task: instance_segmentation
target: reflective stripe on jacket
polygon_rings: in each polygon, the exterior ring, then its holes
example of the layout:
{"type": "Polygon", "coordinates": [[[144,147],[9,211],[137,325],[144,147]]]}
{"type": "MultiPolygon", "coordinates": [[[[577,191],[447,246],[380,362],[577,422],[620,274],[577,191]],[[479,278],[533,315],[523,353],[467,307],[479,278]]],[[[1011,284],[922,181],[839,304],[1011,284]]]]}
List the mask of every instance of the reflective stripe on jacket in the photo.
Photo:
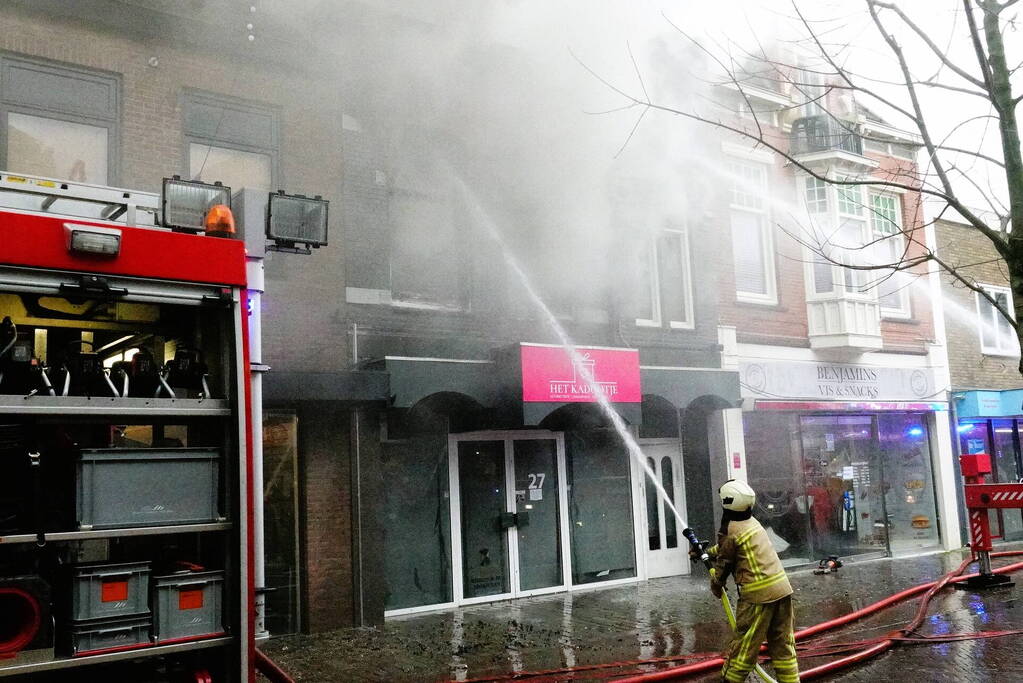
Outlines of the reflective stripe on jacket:
{"type": "Polygon", "coordinates": [[[722,585],[729,574],[733,575],[744,600],[758,604],[772,602],[792,594],[792,589],[786,574],[765,530],[755,518],[729,522],[726,534],[718,534],[718,543],[708,551],[715,560],[716,581],[722,585]]]}

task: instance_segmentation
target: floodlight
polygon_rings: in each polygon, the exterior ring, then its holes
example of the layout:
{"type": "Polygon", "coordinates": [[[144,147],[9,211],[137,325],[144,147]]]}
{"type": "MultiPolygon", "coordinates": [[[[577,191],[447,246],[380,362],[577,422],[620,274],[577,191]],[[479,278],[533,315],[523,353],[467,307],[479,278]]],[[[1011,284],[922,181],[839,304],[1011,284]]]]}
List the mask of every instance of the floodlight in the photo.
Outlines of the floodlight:
{"type": "Polygon", "coordinates": [[[327,245],[327,223],[328,201],[318,196],[311,198],[300,195],[290,195],[280,192],[270,194],[267,214],[266,235],[276,246],[288,249],[303,245],[308,249],[327,245]]]}
{"type": "Polygon", "coordinates": [[[193,232],[203,232],[206,227],[205,219],[208,211],[216,205],[224,205],[229,208],[231,204],[231,189],[219,182],[211,184],[198,181],[183,180],[178,176],[163,179],[163,225],[170,228],[193,232]]]}

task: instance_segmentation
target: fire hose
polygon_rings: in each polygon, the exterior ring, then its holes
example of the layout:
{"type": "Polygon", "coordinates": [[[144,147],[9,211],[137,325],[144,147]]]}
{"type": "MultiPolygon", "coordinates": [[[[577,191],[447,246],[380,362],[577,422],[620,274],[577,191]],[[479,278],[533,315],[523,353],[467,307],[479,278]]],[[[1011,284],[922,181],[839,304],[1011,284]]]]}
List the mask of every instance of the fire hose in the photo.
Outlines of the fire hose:
{"type": "MultiPolygon", "coordinates": [[[[847,655],[822,665],[801,672],[800,681],[817,679],[884,653],[899,643],[937,643],[1022,634],[1019,630],[995,631],[935,636],[911,636],[924,620],[932,597],[950,584],[965,582],[978,574],[963,575],[964,570],[977,559],[972,556],[936,581],[924,583],[908,588],[853,612],[800,630],[795,633],[797,643],[872,615],[921,594],[925,594],[913,619],[905,626],[881,637],[869,640],[820,646],[798,646],[801,657],[847,655]]],[[[462,683],[482,683],[496,681],[530,680],[534,683],[569,680],[577,672],[593,672],[597,670],[675,662],[682,660],[699,660],[692,663],[647,673],[624,677],[619,673],[608,675],[587,674],[587,679],[609,678],[618,683],[640,683],[681,680],[720,669],[725,660],[716,653],[692,653],[678,656],[570,667],[529,673],[519,672],[507,675],[471,679],[462,683]]],[[[1023,569],[1023,561],[993,569],[994,574],[1008,574],[1023,569]]],[[[1023,557],[1023,551],[991,552],[992,557],[1023,557]]]]}

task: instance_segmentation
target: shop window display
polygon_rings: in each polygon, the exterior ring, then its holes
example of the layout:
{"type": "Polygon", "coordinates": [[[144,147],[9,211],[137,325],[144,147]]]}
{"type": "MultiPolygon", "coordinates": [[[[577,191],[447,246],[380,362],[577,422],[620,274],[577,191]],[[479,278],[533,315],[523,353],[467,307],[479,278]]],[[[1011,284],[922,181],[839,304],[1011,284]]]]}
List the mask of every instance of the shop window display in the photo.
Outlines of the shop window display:
{"type": "Polygon", "coordinates": [[[784,565],[807,564],[831,553],[842,556],[890,553],[897,555],[935,546],[939,543],[929,434],[925,414],[827,415],[801,415],[793,413],[750,412],[744,415],[745,436],[749,482],[759,492],[755,515],[767,529],[784,565]]]}
{"type": "Polygon", "coordinates": [[[931,463],[931,446],[924,414],[884,414],[878,416],[878,437],[883,459],[885,486],[885,505],[888,522],[889,543],[893,554],[903,554],[936,546],[939,541],[934,486],[931,463]]]}

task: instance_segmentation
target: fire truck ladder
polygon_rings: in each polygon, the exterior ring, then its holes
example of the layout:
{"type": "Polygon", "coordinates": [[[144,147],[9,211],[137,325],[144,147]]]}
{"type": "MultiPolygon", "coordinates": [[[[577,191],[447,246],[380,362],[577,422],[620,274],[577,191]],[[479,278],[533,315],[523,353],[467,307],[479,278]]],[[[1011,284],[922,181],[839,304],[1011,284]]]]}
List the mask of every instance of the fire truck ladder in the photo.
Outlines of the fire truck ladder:
{"type": "Polygon", "coordinates": [[[130,226],[155,227],[160,205],[160,196],[156,193],[94,185],[27,175],[0,172],[0,207],[28,211],[74,216],[118,223],[130,226]]]}

